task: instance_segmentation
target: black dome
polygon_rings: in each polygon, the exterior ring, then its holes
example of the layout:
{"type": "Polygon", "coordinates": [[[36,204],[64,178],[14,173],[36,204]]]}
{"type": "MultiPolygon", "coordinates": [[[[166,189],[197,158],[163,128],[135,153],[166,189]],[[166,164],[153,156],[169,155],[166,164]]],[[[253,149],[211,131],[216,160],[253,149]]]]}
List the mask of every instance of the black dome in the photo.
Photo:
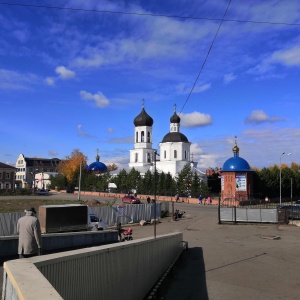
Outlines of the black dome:
{"type": "Polygon", "coordinates": [[[143,107],[141,112],[134,120],[134,124],[136,127],[141,126],[152,126],[153,124],[153,119],[148,115],[143,107]]]}
{"type": "Polygon", "coordinates": [[[176,110],[173,115],[170,119],[170,122],[173,123],[180,123],[180,117],[177,115],[176,110]]]}
{"type": "Polygon", "coordinates": [[[186,136],[183,134],[179,132],[169,132],[169,133],[165,135],[162,141],[162,143],[171,142],[189,142],[186,136]]]}

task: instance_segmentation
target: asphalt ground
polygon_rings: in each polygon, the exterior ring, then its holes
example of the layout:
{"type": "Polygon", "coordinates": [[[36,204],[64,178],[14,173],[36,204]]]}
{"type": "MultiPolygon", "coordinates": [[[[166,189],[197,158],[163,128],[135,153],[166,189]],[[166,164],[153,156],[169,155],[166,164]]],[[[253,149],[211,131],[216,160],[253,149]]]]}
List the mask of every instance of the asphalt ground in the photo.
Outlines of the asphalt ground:
{"type": "MultiPolygon", "coordinates": [[[[185,212],[184,217],[175,222],[170,218],[164,218],[161,223],[156,225],[156,234],[159,235],[178,231],[183,233],[184,240],[188,242],[188,251],[184,252],[181,260],[175,266],[173,271],[161,288],[157,299],[186,299],[193,300],[220,299],[224,300],[241,299],[300,299],[300,283],[299,279],[300,269],[300,228],[295,226],[271,224],[218,224],[216,206],[178,203],[174,203],[175,208],[185,212]]],[[[154,236],[154,225],[148,225],[144,226],[132,225],[134,239],[154,236]]],[[[1,277],[3,272],[2,265],[0,269],[1,277]]]]}

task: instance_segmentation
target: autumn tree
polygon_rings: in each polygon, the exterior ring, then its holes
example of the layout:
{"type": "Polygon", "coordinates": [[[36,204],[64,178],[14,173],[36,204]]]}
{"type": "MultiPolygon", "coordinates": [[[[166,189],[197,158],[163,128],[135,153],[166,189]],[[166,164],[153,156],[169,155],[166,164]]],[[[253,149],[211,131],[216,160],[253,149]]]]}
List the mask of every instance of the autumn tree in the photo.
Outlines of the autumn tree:
{"type": "Polygon", "coordinates": [[[108,163],[107,168],[109,172],[114,171],[118,169],[117,165],[113,163],[114,164],[109,164],[108,163]]]}
{"type": "Polygon", "coordinates": [[[57,168],[58,172],[64,176],[66,178],[68,185],[69,188],[73,189],[76,185],[78,181],[80,166],[81,164],[82,170],[84,173],[85,171],[85,167],[87,164],[87,158],[83,153],[78,150],[80,149],[74,149],[70,156],[66,156],[65,160],[61,160],[57,168]]]}

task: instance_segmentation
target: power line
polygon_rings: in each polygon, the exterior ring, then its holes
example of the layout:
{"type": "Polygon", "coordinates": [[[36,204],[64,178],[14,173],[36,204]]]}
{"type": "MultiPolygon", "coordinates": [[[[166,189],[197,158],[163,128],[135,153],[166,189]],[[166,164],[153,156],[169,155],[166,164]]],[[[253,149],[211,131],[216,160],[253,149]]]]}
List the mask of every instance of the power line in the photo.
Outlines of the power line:
{"type": "Polygon", "coordinates": [[[119,14],[128,15],[147,16],[152,17],[163,17],[170,18],[185,19],[198,20],[217,21],[228,22],[251,23],[260,24],[281,25],[296,26],[300,26],[300,23],[273,22],[265,21],[246,20],[230,19],[211,18],[199,17],[172,15],[157,14],[145,13],[132,12],[116,11],[102,10],[92,9],[74,8],[70,7],[48,6],[28,4],[14,3],[0,2],[0,5],[15,6],[25,7],[40,8],[75,11],[89,12],[100,13],[119,14]]]}
{"type": "Polygon", "coordinates": [[[212,48],[219,32],[221,27],[223,23],[223,21],[226,15],[232,0],[229,0],[229,2],[220,23],[213,39],[211,44],[204,61],[202,65],[195,81],[184,104],[180,112],[180,114],[183,110],[191,95],[200,76],[205,65],[212,48]]]}

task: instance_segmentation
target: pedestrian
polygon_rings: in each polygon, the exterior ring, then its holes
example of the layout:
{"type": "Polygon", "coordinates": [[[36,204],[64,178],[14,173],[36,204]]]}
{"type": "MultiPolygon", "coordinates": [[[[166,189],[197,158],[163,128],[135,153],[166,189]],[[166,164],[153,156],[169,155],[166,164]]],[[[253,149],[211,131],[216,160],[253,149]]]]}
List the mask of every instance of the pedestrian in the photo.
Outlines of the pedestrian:
{"type": "Polygon", "coordinates": [[[179,196],[180,195],[176,194],[175,197],[176,202],[180,201],[179,200],[179,196]]]}
{"type": "Polygon", "coordinates": [[[123,231],[121,223],[118,223],[117,228],[119,239],[119,241],[122,241],[122,234],[124,230],[123,231]]]}
{"type": "Polygon", "coordinates": [[[198,199],[199,200],[199,204],[202,204],[202,198],[203,200],[202,195],[200,195],[198,199]]]}
{"type": "Polygon", "coordinates": [[[150,204],[151,199],[150,198],[148,195],[147,199],[147,203],[150,204]]]}
{"type": "Polygon", "coordinates": [[[26,214],[25,216],[20,218],[17,223],[17,232],[19,235],[18,250],[19,258],[26,258],[42,254],[42,243],[41,230],[39,221],[36,217],[36,212],[33,207],[25,210],[26,214]]]}
{"type": "Polygon", "coordinates": [[[207,204],[212,204],[212,201],[210,196],[208,196],[207,199],[207,204]]]}

